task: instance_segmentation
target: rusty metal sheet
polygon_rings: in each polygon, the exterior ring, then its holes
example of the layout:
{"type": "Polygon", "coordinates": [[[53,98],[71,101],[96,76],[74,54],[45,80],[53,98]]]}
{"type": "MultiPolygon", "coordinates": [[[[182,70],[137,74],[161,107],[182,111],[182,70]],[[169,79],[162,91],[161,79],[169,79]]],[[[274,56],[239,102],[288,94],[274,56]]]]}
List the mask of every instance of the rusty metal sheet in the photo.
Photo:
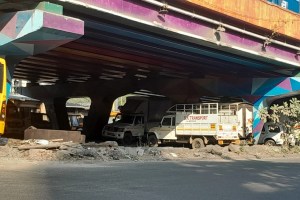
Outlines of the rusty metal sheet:
{"type": "Polygon", "coordinates": [[[295,38],[300,40],[300,34],[299,30],[300,26],[300,15],[280,7],[280,6],[270,3],[265,0],[188,0],[186,1],[208,9],[223,13],[229,16],[252,24],[257,26],[271,30],[275,32],[295,38]]]}

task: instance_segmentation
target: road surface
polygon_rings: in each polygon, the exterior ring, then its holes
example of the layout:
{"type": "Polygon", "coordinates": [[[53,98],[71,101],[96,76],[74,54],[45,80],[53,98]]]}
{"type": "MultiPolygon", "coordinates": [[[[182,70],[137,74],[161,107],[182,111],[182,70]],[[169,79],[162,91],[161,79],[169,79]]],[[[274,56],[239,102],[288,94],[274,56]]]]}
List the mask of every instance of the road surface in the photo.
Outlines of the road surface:
{"type": "Polygon", "coordinates": [[[209,161],[187,162],[180,161],[174,162],[108,162],[104,163],[92,161],[67,163],[51,162],[5,161],[0,162],[1,171],[0,176],[1,183],[0,187],[1,195],[0,200],[12,200],[16,199],[29,200],[55,200],[62,199],[83,200],[92,199],[111,200],[115,199],[128,200],[215,200],[278,200],[300,200],[300,160],[273,160],[271,161],[209,161]]]}

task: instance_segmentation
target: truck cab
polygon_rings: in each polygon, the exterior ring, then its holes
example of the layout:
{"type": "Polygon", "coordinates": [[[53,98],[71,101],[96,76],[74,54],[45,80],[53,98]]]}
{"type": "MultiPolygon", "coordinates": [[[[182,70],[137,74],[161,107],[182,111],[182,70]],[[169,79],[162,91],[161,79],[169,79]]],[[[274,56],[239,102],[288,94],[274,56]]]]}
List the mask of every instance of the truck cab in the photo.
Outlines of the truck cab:
{"type": "MultiPolygon", "coordinates": [[[[158,127],[154,127],[150,129],[149,130],[150,133],[154,133],[156,134],[156,138],[158,138],[162,140],[175,140],[177,139],[175,129],[176,129],[175,116],[176,115],[167,115],[165,116],[164,116],[159,126],[158,127]]],[[[157,142],[159,142],[158,140],[157,142]]]]}
{"type": "Polygon", "coordinates": [[[129,144],[136,138],[145,136],[144,135],[145,126],[144,115],[142,114],[118,114],[111,124],[106,125],[103,129],[102,134],[103,137],[123,141],[124,144],[129,144]]]}
{"type": "Polygon", "coordinates": [[[288,136],[288,135],[286,132],[286,130],[283,124],[277,123],[268,122],[266,123],[265,123],[262,129],[261,134],[258,141],[258,144],[263,144],[271,146],[278,145],[282,145],[286,142],[290,143],[288,144],[294,146],[295,144],[295,140],[293,136],[292,138],[293,135],[288,136]]]}

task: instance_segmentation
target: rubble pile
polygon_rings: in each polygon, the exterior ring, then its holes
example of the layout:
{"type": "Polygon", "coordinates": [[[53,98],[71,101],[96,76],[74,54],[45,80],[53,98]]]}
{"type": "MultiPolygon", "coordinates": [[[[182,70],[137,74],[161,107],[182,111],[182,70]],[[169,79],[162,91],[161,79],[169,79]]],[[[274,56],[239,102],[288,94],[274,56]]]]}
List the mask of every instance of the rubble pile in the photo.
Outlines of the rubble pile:
{"type": "Polygon", "coordinates": [[[238,160],[241,159],[265,159],[272,158],[295,157],[300,157],[300,146],[290,147],[256,145],[252,146],[244,145],[245,146],[231,145],[222,147],[217,145],[208,145],[204,148],[192,150],[192,149],[180,147],[127,147],[119,146],[117,142],[111,141],[99,143],[88,143],[82,144],[70,142],[65,142],[58,140],[21,140],[9,139],[5,145],[0,146],[0,160],[11,159],[19,159],[34,160],[38,161],[45,160],[71,161],[82,160],[94,160],[107,162],[110,161],[154,161],[177,160],[199,160],[222,159],[238,160]]]}
{"type": "Polygon", "coordinates": [[[0,160],[7,159],[17,159],[40,160],[59,160],[64,161],[71,160],[69,161],[82,160],[97,160],[101,161],[124,160],[130,160],[134,161],[143,160],[161,160],[160,155],[161,155],[159,150],[155,148],[145,147],[128,147],[118,146],[118,142],[110,141],[99,143],[90,143],[82,144],[70,142],[39,140],[32,139],[23,141],[21,140],[9,139],[8,143],[4,146],[0,146],[0,160]]]}

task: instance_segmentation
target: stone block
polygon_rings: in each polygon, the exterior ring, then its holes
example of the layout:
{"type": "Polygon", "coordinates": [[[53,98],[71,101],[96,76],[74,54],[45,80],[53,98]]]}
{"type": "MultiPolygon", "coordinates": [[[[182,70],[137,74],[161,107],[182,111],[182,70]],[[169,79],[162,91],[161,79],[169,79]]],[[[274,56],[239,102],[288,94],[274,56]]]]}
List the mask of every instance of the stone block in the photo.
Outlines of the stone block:
{"type": "Polygon", "coordinates": [[[34,139],[43,139],[48,140],[59,139],[63,139],[63,142],[66,142],[71,141],[75,143],[82,143],[82,141],[83,139],[80,131],[69,131],[59,130],[41,129],[26,129],[24,132],[24,138],[25,140],[34,139]]]}

